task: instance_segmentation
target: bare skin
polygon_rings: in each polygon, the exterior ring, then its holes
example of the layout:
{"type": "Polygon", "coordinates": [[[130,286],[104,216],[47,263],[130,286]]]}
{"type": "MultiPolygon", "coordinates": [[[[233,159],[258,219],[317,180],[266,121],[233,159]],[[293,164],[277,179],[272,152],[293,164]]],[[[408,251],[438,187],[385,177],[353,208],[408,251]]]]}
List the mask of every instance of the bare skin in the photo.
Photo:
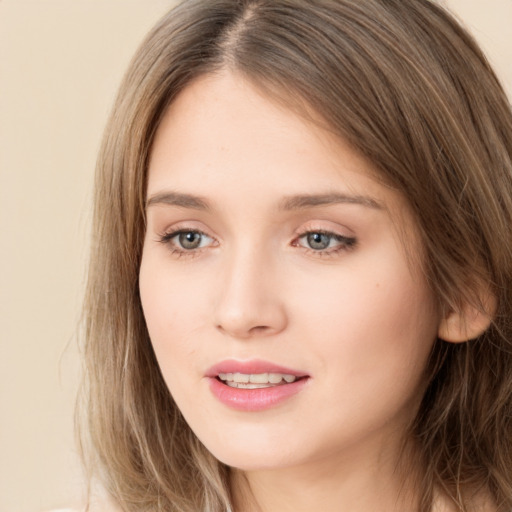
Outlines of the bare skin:
{"type": "MultiPolygon", "coordinates": [[[[422,374],[435,338],[446,334],[458,342],[458,318],[440,318],[431,290],[419,269],[411,267],[400,234],[406,234],[409,249],[420,251],[413,221],[404,199],[372,178],[375,168],[340,140],[270,100],[240,77],[228,72],[196,80],[172,103],[157,132],[149,164],[147,228],[140,273],[141,299],[152,344],[166,384],[192,430],[217,459],[234,468],[235,512],[410,512],[417,509],[418,497],[411,478],[417,469],[411,461],[406,471],[398,469],[405,433],[416,412],[422,391],[422,374]],[[225,360],[244,362],[257,359],[294,369],[307,379],[300,392],[276,405],[259,411],[238,409],[220,402],[212,391],[208,369],[225,360]]],[[[449,505],[439,497],[436,512],[451,512],[449,505]]]]}

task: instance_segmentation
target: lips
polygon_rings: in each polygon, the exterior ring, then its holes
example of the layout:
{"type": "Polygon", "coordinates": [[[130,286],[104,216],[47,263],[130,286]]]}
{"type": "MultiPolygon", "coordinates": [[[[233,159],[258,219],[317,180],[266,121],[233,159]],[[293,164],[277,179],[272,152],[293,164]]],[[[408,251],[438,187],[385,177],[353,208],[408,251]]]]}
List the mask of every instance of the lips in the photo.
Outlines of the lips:
{"type": "Polygon", "coordinates": [[[304,372],[261,360],[242,361],[226,360],[210,368],[206,373],[210,386],[210,390],[219,401],[231,408],[242,411],[261,411],[276,406],[301,391],[309,379],[308,375],[304,372]]]}
{"type": "Polygon", "coordinates": [[[231,387],[234,387],[246,389],[252,389],[268,387],[293,383],[298,378],[290,374],[272,373],[253,374],[231,373],[221,373],[217,376],[222,382],[231,387]]]}

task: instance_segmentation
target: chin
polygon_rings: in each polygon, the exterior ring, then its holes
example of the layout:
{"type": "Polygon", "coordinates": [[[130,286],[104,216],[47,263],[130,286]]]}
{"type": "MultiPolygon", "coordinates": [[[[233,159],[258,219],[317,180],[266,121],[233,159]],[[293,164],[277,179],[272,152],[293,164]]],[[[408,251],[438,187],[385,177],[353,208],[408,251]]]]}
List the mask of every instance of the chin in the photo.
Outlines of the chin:
{"type": "Polygon", "coordinates": [[[282,439],[272,439],[267,436],[262,436],[260,431],[259,439],[253,435],[242,435],[236,436],[228,434],[221,439],[213,440],[209,439],[202,441],[205,446],[212,455],[223,464],[244,471],[250,471],[282,468],[299,463],[300,448],[290,439],[286,441],[282,439]]]}
{"type": "Polygon", "coordinates": [[[225,453],[217,454],[213,453],[214,456],[222,463],[230,467],[246,472],[266,470],[277,469],[283,468],[291,465],[291,461],[285,461],[275,455],[263,456],[260,454],[248,453],[244,454],[236,453],[225,453]]]}

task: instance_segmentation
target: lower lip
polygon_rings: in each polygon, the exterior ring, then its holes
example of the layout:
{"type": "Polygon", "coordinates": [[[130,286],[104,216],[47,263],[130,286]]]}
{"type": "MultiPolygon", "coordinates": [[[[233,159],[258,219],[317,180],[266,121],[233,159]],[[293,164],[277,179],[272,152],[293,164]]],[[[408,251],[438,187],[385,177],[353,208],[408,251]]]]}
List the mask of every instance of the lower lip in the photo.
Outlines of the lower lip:
{"type": "Polygon", "coordinates": [[[225,405],[233,409],[248,412],[254,412],[266,410],[278,405],[285,401],[302,390],[309,378],[302,378],[292,383],[265,388],[251,389],[244,389],[234,388],[224,384],[216,378],[209,378],[211,391],[218,400],[225,405]]]}

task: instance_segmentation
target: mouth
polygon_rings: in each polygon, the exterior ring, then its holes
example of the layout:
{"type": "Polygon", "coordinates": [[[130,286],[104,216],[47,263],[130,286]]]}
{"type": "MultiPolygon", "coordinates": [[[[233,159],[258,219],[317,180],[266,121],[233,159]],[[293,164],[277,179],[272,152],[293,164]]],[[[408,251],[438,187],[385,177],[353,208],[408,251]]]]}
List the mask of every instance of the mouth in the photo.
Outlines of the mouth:
{"type": "Polygon", "coordinates": [[[265,361],[253,360],[244,362],[231,360],[219,363],[208,371],[206,376],[210,383],[210,390],[219,401],[230,408],[246,412],[253,411],[262,411],[277,406],[303,390],[311,377],[303,372],[280,366],[265,361]]]}
{"type": "Polygon", "coordinates": [[[268,388],[290,384],[306,377],[299,377],[291,374],[279,373],[269,373],[249,374],[237,372],[238,373],[221,373],[216,377],[218,381],[230,387],[240,389],[259,389],[268,388]]]}

